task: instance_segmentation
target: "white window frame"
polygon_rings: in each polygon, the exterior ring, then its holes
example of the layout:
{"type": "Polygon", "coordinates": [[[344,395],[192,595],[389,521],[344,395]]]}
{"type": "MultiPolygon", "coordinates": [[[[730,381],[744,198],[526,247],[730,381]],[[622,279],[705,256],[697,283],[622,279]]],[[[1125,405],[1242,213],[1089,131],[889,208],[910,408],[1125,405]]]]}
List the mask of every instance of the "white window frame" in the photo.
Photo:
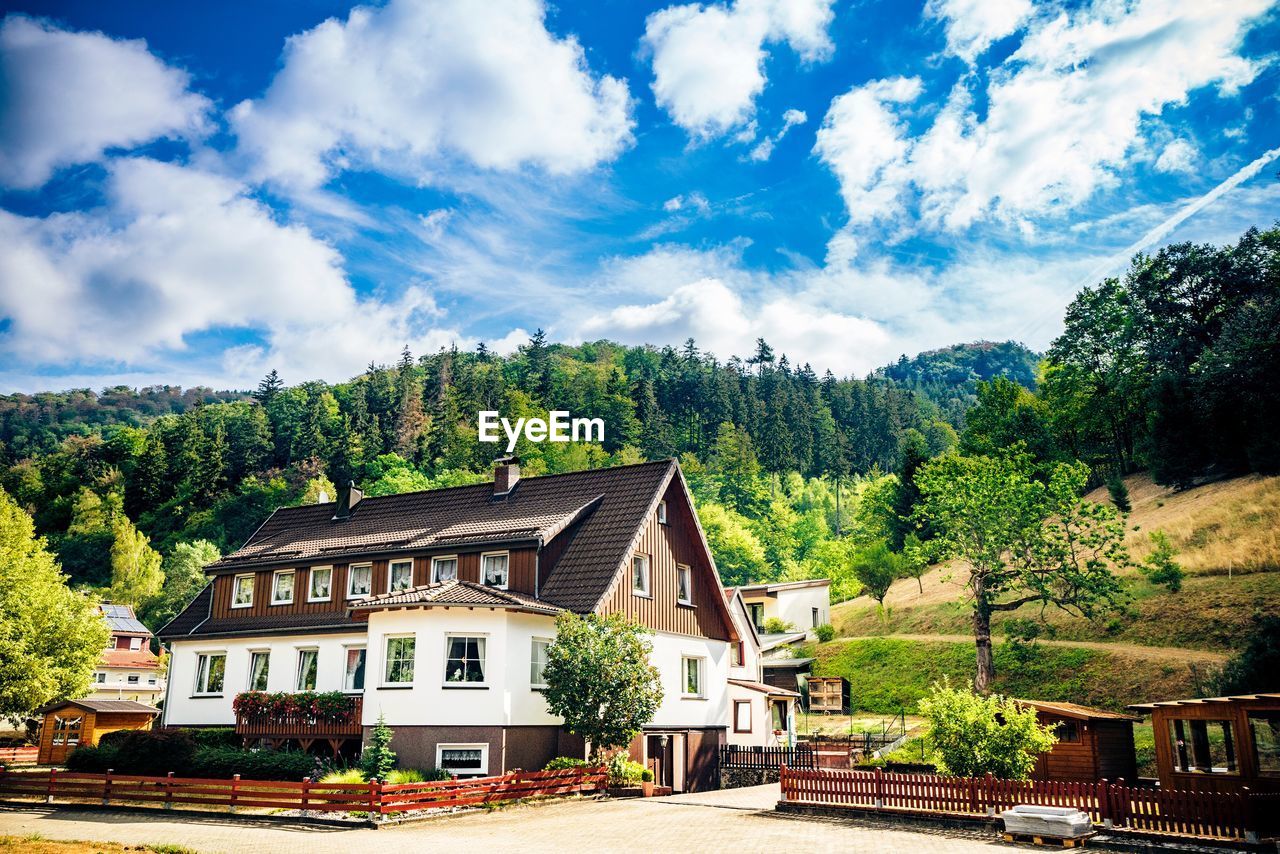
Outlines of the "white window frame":
{"type": "Polygon", "coordinates": [[[459,560],[457,555],[445,555],[432,557],[431,568],[431,583],[441,583],[438,570],[439,563],[446,561],[453,561],[454,566],[453,571],[453,577],[446,580],[457,580],[458,576],[458,568],[459,560]]]}
{"type": "MultiPolygon", "coordinates": [[[[412,687],[418,674],[416,633],[398,633],[383,635],[381,671],[380,684],[384,687],[412,687]],[[413,677],[407,681],[390,681],[388,677],[390,660],[388,654],[389,644],[394,639],[406,639],[413,639],[413,656],[412,661],[413,677]]],[[[366,651],[366,686],[368,682],[368,660],[366,651]]]]}
{"type": "Polygon", "coordinates": [[[705,658],[697,655],[682,655],[680,670],[680,686],[682,698],[691,699],[700,699],[705,698],[705,658]],[[687,674],[688,662],[694,662],[697,666],[697,692],[690,693],[687,689],[688,685],[687,674]]]}
{"type": "Polygon", "coordinates": [[[487,687],[490,683],[489,679],[490,671],[488,667],[489,637],[488,633],[460,631],[445,633],[444,667],[442,673],[442,685],[447,688],[476,688],[487,687]],[[451,641],[456,638],[477,639],[483,641],[483,648],[482,657],[480,657],[483,680],[478,682],[470,681],[448,681],[448,672],[449,656],[451,641]]]}
{"type": "Polygon", "coordinates": [[[350,600],[363,599],[367,598],[372,595],[373,569],[373,564],[370,562],[354,563],[348,565],[346,573],[346,599],[350,600]],[[353,592],[353,582],[355,575],[354,570],[359,568],[367,568],[369,574],[368,591],[364,593],[357,593],[353,592]]]}
{"type": "Polygon", "coordinates": [[[668,524],[668,511],[667,502],[664,500],[660,500],[657,507],[657,521],[661,524],[665,525],[668,524]]]}
{"type": "Polygon", "coordinates": [[[274,606],[277,605],[289,605],[293,604],[296,598],[296,591],[297,577],[295,569],[281,569],[273,572],[272,577],[270,604],[274,606]],[[290,575],[294,578],[290,590],[290,595],[287,600],[281,599],[277,599],[278,578],[283,575],[290,575]]]}
{"type": "Polygon", "coordinates": [[[252,691],[258,690],[265,691],[269,689],[270,669],[270,649],[264,648],[249,650],[249,664],[246,679],[247,690],[252,691]],[[260,689],[254,688],[253,684],[254,674],[254,661],[257,656],[265,656],[267,660],[267,667],[268,685],[260,689]]]}
{"type": "Polygon", "coordinates": [[[130,651],[140,651],[142,648],[142,637],[130,637],[130,651]]]}
{"type": "MultiPolygon", "coordinates": [[[[538,644],[543,644],[549,647],[553,642],[553,638],[541,637],[536,636],[531,638],[530,654],[530,687],[533,689],[546,689],[548,686],[545,680],[539,681],[534,681],[533,669],[536,659],[534,654],[538,644]]],[[[545,649],[544,648],[543,663],[545,669],[546,661],[545,649]]]]}
{"type": "Polygon", "coordinates": [[[219,697],[223,695],[226,685],[226,660],[227,654],[225,650],[218,651],[208,651],[196,653],[195,683],[193,687],[193,697],[219,697]],[[223,685],[218,691],[207,691],[209,667],[209,662],[220,656],[223,660],[223,685]],[[201,690],[200,681],[202,673],[205,677],[206,690],[201,690]],[[205,662],[203,668],[201,665],[203,660],[205,662]]]}
{"type": "Polygon", "coordinates": [[[331,601],[333,593],[333,565],[311,566],[308,571],[308,589],[307,602],[326,602],[331,601]],[[314,579],[318,571],[324,571],[328,573],[328,594],[322,597],[317,597],[313,595],[314,587],[314,579]]]}
{"type": "Polygon", "coordinates": [[[94,673],[95,679],[95,684],[105,684],[106,682],[107,673],[102,671],[98,671],[94,673]]]}
{"type": "Polygon", "coordinates": [[[252,607],[255,593],[256,583],[256,573],[246,573],[233,576],[233,586],[230,606],[232,609],[252,607]],[[247,602],[241,603],[237,603],[237,594],[239,590],[242,579],[249,579],[249,597],[247,602]]]}
{"type": "Polygon", "coordinates": [[[646,598],[652,598],[652,564],[650,555],[639,553],[632,553],[631,560],[630,575],[633,595],[640,596],[646,598]],[[637,587],[635,582],[636,576],[636,560],[643,560],[643,573],[644,583],[643,587],[637,587]]]}
{"type": "Polygon", "coordinates": [[[448,750],[480,750],[482,767],[478,772],[469,770],[462,774],[455,774],[460,778],[489,776],[489,743],[436,743],[436,768],[454,773],[443,765],[443,751],[448,750]]]}
{"type": "Polygon", "coordinates": [[[693,580],[692,569],[690,566],[682,564],[676,564],[676,596],[678,604],[688,606],[694,606],[693,593],[693,580]],[[687,579],[686,588],[687,596],[683,598],[680,595],[680,579],[682,575],[687,579]]]}
{"type": "Polygon", "coordinates": [[[319,648],[314,646],[295,647],[295,669],[294,690],[299,692],[306,691],[317,691],[319,686],[319,648]],[[304,656],[307,652],[314,654],[316,667],[316,685],[309,688],[303,686],[303,666],[304,656]]]}
{"type": "Polygon", "coordinates": [[[753,704],[751,700],[734,699],[733,702],[733,719],[732,724],[734,733],[751,733],[753,730],[753,704]],[[746,710],[746,728],[740,728],[739,710],[744,707],[746,710]]]}
{"type": "Polygon", "coordinates": [[[129,673],[126,677],[126,684],[133,685],[141,685],[141,673],[129,673]]]}
{"type": "Polygon", "coordinates": [[[414,588],[414,562],[412,558],[409,559],[400,559],[388,561],[387,589],[387,593],[400,592],[414,588]],[[395,582],[396,568],[408,565],[408,583],[406,587],[397,588],[394,586],[395,582]]]}
{"type": "Polygon", "coordinates": [[[505,590],[509,588],[510,580],[510,552],[506,550],[502,551],[483,552],[480,557],[480,567],[481,583],[496,589],[505,590]],[[506,559],[506,567],[504,584],[489,584],[487,577],[486,566],[485,566],[487,558],[501,556],[506,559]]]}
{"type": "MultiPolygon", "coordinates": [[[[363,693],[365,685],[358,688],[347,686],[348,678],[347,663],[350,653],[357,650],[364,651],[364,682],[367,686],[369,673],[369,660],[367,644],[352,644],[343,646],[342,673],[342,691],[346,693],[363,693]]],[[[415,659],[416,657],[416,640],[415,642],[415,659]]]]}

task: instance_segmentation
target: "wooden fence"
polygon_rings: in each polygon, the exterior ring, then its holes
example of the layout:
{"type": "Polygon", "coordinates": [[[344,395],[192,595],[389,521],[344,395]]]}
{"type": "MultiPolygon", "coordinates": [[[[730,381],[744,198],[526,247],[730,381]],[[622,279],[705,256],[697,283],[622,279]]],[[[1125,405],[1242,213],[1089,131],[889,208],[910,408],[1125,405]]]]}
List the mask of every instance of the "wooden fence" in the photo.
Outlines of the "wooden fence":
{"type": "Polygon", "coordinates": [[[29,765],[36,764],[38,757],[38,747],[33,745],[17,747],[0,747],[0,766],[6,766],[11,767],[21,765],[29,765]]]}
{"type": "Polygon", "coordinates": [[[242,780],[238,775],[230,779],[212,779],[84,773],[54,770],[12,772],[0,767],[0,798],[35,797],[51,803],[58,799],[138,805],[225,807],[232,811],[245,807],[300,810],[304,812],[359,812],[377,816],[508,801],[526,798],[604,791],[606,779],[605,768],[581,768],[534,772],[516,771],[505,775],[474,779],[388,785],[377,781],[366,783],[328,783],[305,780],[299,782],[242,780]]]}
{"type": "Polygon", "coordinates": [[[719,759],[721,768],[761,770],[768,769],[777,770],[785,766],[797,768],[818,768],[815,752],[807,745],[799,745],[792,747],[774,747],[731,745],[721,745],[719,759]]]}
{"type": "Polygon", "coordinates": [[[783,802],[948,817],[989,817],[1019,804],[1071,807],[1089,814],[1094,823],[1116,830],[1226,839],[1259,839],[1274,836],[1280,825],[1274,817],[1280,805],[1280,794],[1174,791],[1126,786],[1124,781],[1089,783],[1050,781],[1006,781],[992,777],[970,778],[916,774],[783,768],[780,776],[783,802]]]}

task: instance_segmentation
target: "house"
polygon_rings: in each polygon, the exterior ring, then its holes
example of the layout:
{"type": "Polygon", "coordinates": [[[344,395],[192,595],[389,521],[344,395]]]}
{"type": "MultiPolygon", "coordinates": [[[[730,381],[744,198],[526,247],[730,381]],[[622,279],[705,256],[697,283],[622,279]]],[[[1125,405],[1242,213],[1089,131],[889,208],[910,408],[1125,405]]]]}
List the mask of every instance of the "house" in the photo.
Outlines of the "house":
{"type": "Polygon", "coordinates": [[[392,746],[405,766],[441,768],[467,777],[540,767],[556,755],[583,755],[584,745],[564,732],[540,693],[542,667],[560,612],[622,614],[652,630],[652,662],[661,674],[664,697],[656,715],[630,747],[633,756],[660,769],[659,783],[681,792],[715,785],[718,747],[727,740],[730,651],[739,640],[684,478],[674,460],[522,479],[516,459],[499,461],[492,482],[383,497],[364,497],[352,485],[333,503],[278,509],[241,548],[205,568],[212,581],[160,634],[171,654],[164,724],[189,726],[234,725],[244,737],[312,746],[315,721],[237,716],[232,701],[242,691],[346,691],[353,730],[328,730],[320,739],[360,741],[381,716],[395,732],[392,746]]]}
{"type": "Polygon", "coordinates": [[[1160,786],[1165,789],[1204,791],[1225,791],[1280,792],[1280,694],[1268,693],[1146,703],[1129,706],[1130,711],[1150,715],[1153,729],[1155,753],[1160,786]]]}
{"type": "Polygon", "coordinates": [[[727,738],[729,744],[762,747],[795,744],[795,707],[800,696],[798,692],[764,683],[760,642],[739,591],[729,588],[724,595],[740,639],[731,650],[728,684],[730,723],[727,738]]]}
{"type": "Polygon", "coordinates": [[[778,620],[787,627],[785,634],[803,633],[810,636],[813,629],[830,622],[830,582],[827,578],[798,581],[748,585],[738,588],[753,623],[760,634],[768,636],[765,629],[770,620],[778,620]]]}
{"type": "Polygon", "coordinates": [[[1096,709],[1068,702],[1050,702],[1018,699],[1017,704],[1035,710],[1039,724],[1053,726],[1058,740],[1050,750],[1040,754],[1031,775],[1033,779],[1084,782],[1113,781],[1121,779],[1132,782],[1137,780],[1137,769],[1133,725],[1141,721],[1139,717],[1096,709]]]}
{"type": "Polygon", "coordinates": [[[37,758],[38,764],[62,764],[70,752],[82,744],[97,745],[102,736],[112,731],[150,729],[155,718],[159,713],[159,709],[131,700],[103,700],[87,698],[85,699],[59,701],[45,705],[36,711],[42,718],[37,758]]]}
{"type": "Polygon", "coordinates": [[[132,607],[127,605],[103,603],[97,607],[109,626],[110,636],[94,674],[90,699],[113,700],[128,700],[154,705],[164,694],[164,682],[159,659],[151,650],[152,633],[138,620],[132,607]]]}

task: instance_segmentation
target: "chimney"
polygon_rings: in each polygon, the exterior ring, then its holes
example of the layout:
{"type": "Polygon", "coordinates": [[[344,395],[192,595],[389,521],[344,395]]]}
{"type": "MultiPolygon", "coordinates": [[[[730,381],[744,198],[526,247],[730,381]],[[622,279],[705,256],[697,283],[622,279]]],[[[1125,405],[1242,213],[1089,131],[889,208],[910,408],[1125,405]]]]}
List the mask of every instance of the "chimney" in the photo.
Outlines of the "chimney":
{"type": "Polygon", "coordinates": [[[350,481],[347,486],[338,488],[337,507],[332,520],[344,520],[350,518],[356,507],[363,497],[362,491],[355,486],[354,482],[350,481]]]}
{"type": "Polygon", "coordinates": [[[516,486],[520,478],[519,460],[517,456],[509,456],[495,460],[494,487],[493,494],[496,499],[508,496],[516,486]]]}

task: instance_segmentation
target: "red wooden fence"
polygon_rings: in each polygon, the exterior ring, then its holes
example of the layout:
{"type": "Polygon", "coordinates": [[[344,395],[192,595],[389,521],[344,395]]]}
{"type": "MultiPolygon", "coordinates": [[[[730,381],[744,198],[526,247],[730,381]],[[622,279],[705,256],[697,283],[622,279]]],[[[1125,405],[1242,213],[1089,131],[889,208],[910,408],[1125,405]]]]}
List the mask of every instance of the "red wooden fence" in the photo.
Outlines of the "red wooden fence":
{"type": "Polygon", "coordinates": [[[38,761],[38,747],[33,745],[17,747],[0,747],[0,766],[11,766],[34,764],[38,761]]]}
{"type": "Polygon", "coordinates": [[[12,772],[0,767],[0,797],[36,797],[52,803],[57,798],[149,805],[154,803],[170,809],[175,804],[228,808],[253,807],[323,812],[362,812],[379,815],[507,801],[518,799],[600,791],[605,788],[606,773],[604,768],[576,768],[553,771],[522,772],[477,779],[389,785],[374,781],[367,783],[340,783],[271,781],[211,779],[85,773],[54,770],[12,772]]]}
{"type": "Polygon", "coordinates": [[[971,778],[855,771],[797,769],[783,767],[781,775],[782,800],[788,803],[845,806],[854,808],[953,817],[993,816],[1017,804],[1069,807],[1088,813],[1095,823],[1132,831],[1230,839],[1268,837],[1279,828],[1274,814],[1280,806],[1280,795],[1242,792],[1234,793],[1176,791],[1130,787],[1124,781],[1091,783],[1048,781],[1007,781],[991,777],[971,778]]]}

